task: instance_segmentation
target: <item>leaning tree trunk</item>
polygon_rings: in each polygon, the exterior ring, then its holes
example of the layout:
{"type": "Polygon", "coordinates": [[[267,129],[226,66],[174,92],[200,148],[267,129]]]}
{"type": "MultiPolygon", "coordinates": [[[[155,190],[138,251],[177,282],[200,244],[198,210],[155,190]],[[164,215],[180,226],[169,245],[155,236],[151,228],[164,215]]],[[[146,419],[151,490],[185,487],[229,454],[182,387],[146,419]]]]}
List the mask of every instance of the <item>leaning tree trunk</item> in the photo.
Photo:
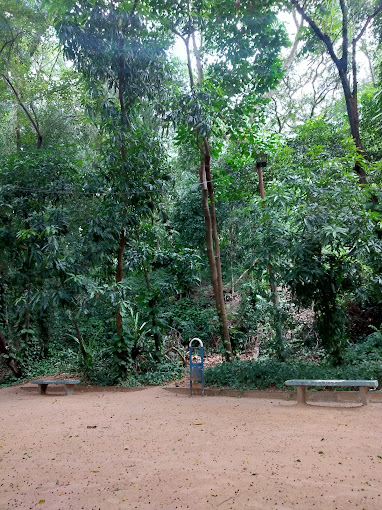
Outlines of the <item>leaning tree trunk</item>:
{"type": "Polygon", "coordinates": [[[19,94],[16,89],[11,82],[9,77],[2,73],[1,76],[11,90],[15,97],[17,102],[24,112],[28,118],[36,134],[37,138],[36,146],[38,150],[42,147],[43,137],[40,128],[39,123],[35,114],[33,107],[31,106],[32,113],[30,112],[24,103],[21,99],[19,94]]]}
{"type": "MultiPolygon", "coordinates": [[[[344,93],[349,123],[350,127],[350,131],[358,153],[361,157],[363,154],[363,149],[360,136],[357,91],[352,92],[350,86],[347,75],[345,70],[339,70],[339,74],[344,93]]],[[[367,184],[366,173],[359,160],[357,159],[354,166],[354,171],[358,174],[360,184],[367,184]]]]}
{"type": "MultiPolygon", "coordinates": [[[[226,357],[229,361],[233,360],[232,346],[230,338],[224,298],[220,254],[214,195],[210,167],[210,150],[209,143],[206,137],[202,137],[204,148],[198,144],[202,160],[199,170],[199,176],[201,185],[202,201],[202,208],[204,217],[207,253],[216,308],[221,323],[223,338],[223,342],[226,353],[226,357]]],[[[174,33],[181,37],[185,45],[191,90],[194,90],[194,81],[190,51],[190,39],[192,40],[197,70],[197,87],[201,87],[203,80],[203,70],[200,50],[197,46],[194,32],[185,37],[174,29],[174,33]]],[[[188,1],[188,9],[190,12],[190,6],[188,1]]]]}
{"type": "Polygon", "coordinates": [[[223,341],[226,353],[226,356],[229,361],[233,360],[232,346],[230,339],[228,323],[224,298],[223,283],[221,266],[220,245],[218,236],[216,212],[212,176],[210,166],[210,150],[208,140],[204,137],[204,164],[206,181],[208,196],[207,207],[209,204],[210,214],[210,223],[215,251],[214,263],[216,270],[217,282],[216,295],[215,300],[217,304],[218,312],[220,316],[223,336],[223,341]]]}
{"type": "Polygon", "coordinates": [[[226,353],[226,356],[229,361],[233,361],[233,356],[225,307],[221,270],[219,243],[217,237],[216,214],[211,209],[211,196],[214,201],[213,192],[213,188],[208,189],[208,181],[206,169],[206,159],[209,165],[208,157],[205,157],[200,166],[199,177],[200,177],[202,196],[202,206],[205,223],[205,230],[207,253],[216,308],[221,323],[223,336],[223,342],[226,353]]]}

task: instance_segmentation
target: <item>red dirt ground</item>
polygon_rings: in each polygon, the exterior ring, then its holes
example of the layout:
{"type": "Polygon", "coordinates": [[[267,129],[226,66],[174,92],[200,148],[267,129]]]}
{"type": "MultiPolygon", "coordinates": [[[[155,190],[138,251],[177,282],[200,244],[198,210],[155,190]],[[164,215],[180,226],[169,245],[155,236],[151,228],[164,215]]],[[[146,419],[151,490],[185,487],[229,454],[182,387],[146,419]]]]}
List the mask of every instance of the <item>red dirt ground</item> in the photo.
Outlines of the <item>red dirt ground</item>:
{"type": "Polygon", "coordinates": [[[65,396],[62,387],[49,387],[47,396],[40,396],[36,387],[27,392],[19,387],[0,389],[0,508],[25,510],[39,508],[48,510],[179,509],[226,509],[382,510],[382,404],[375,403],[365,407],[324,403],[298,407],[293,401],[176,395],[158,387],[134,392],[89,392],[65,396]]]}

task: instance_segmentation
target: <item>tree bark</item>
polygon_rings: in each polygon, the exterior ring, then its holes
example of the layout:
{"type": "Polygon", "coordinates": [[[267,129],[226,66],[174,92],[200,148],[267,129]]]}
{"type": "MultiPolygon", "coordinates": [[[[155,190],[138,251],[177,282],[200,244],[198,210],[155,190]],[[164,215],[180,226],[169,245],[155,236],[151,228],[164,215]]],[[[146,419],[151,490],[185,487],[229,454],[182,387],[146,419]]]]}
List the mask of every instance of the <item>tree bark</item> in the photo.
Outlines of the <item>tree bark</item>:
{"type": "Polygon", "coordinates": [[[202,203],[202,207],[205,223],[205,230],[207,253],[209,263],[211,279],[216,307],[220,319],[220,303],[218,297],[217,269],[216,268],[213,244],[213,240],[211,218],[210,210],[208,204],[208,193],[205,169],[205,164],[204,162],[200,164],[199,176],[201,185],[202,203]]]}
{"type": "Polygon", "coordinates": [[[217,300],[219,304],[220,317],[221,319],[224,344],[228,360],[232,362],[233,358],[232,348],[230,338],[224,298],[223,282],[222,275],[221,264],[220,245],[218,236],[216,212],[212,176],[210,168],[210,150],[208,140],[204,137],[204,147],[205,151],[204,156],[204,162],[210,212],[212,235],[214,243],[215,253],[214,261],[217,275],[217,300]]]}
{"type": "Polygon", "coordinates": [[[73,324],[75,329],[76,335],[80,348],[81,354],[85,363],[89,360],[90,356],[85,347],[81,333],[79,329],[79,327],[75,319],[73,318],[72,317],[73,324]]]}
{"type": "Polygon", "coordinates": [[[201,163],[199,174],[202,191],[202,206],[205,222],[205,229],[207,252],[215,302],[217,312],[221,322],[223,337],[223,343],[228,361],[232,361],[233,357],[225,306],[221,269],[219,242],[217,236],[216,216],[214,208],[211,207],[211,195],[214,202],[213,192],[212,183],[207,181],[211,180],[206,176],[210,175],[209,166],[209,155],[206,154],[203,163],[201,163]],[[208,164],[208,173],[205,169],[208,164]]]}
{"type": "MultiPolygon", "coordinates": [[[[124,250],[126,243],[126,238],[125,231],[123,228],[120,235],[120,240],[118,249],[117,254],[117,262],[116,279],[117,289],[119,284],[122,280],[123,276],[123,256],[124,250]]],[[[117,335],[122,337],[122,317],[120,309],[120,306],[118,306],[116,314],[116,323],[117,335]]]]}
{"type": "Polygon", "coordinates": [[[18,362],[9,352],[7,345],[6,339],[3,333],[0,330],[0,353],[6,356],[6,363],[7,365],[13,373],[16,378],[21,378],[23,374],[20,366],[18,362]]]}

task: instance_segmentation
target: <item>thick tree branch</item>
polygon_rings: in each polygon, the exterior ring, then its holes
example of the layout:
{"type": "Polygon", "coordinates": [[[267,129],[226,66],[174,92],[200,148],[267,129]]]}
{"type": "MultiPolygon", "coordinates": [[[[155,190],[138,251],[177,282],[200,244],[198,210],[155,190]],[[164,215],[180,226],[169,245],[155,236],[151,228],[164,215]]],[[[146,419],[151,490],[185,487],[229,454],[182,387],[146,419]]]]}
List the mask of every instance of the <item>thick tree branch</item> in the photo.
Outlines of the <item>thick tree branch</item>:
{"type": "Polygon", "coordinates": [[[349,42],[348,37],[348,10],[344,0],[340,0],[340,4],[342,15],[342,56],[340,60],[342,65],[342,69],[347,69],[348,63],[348,46],[349,42]]]}
{"type": "Polygon", "coordinates": [[[292,63],[296,55],[300,41],[299,38],[299,34],[303,26],[304,22],[304,18],[302,16],[300,23],[297,18],[295,8],[293,11],[293,17],[296,27],[296,35],[290,52],[283,64],[283,70],[288,70],[292,63]]]}
{"type": "Polygon", "coordinates": [[[303,18],[310,26],[318,38],[325,44],[332,59],[338,68],[341,66],[340,60],[335,53],[332,41],[331,41],[330,37],[321,30],[313,19],[309,16],[305,10],[304,6],[300,5],[297,0],[292,0],[292,4],[303,18]]]}
{"type": "Polygon", "coordinates": [[[201,87],[203,79],[203,71],[201,59],[200,50],[197,46],[196,41],[195,34],[193,31],[192,36],[193,46],[196,60],[196,64],[198,75],[197,87],[201,87]]]}
{"type": "Polygon", "coordinates": [[[37,149],[41,148],[43,138],[38,125],[24,104],[21,100],[19,95],[17,91],[9,79],[5,74],[1,73],[1,75],[0,75],[4,80],[13,93],[18,103],[23,110],[27,116],[33,127],[37,135],[37,149]]]}
{"type": "Polygon", "coordinates": [[[357,76],[356,55],[356,41],[357,40],[353,39],[352,44],[352,68],[353,82],[353,86],[352,95],[353,99],[357,97],[358,90],[357,81],[357,76]]]}
{"type": "Polygon", "coordinates": [[[190,36],[186,37],[188,38],[182,38],[185,44],[187,57],[187,63],[189,74],[191,90],[192,89],[194,88],[194,81],[192,69],[192,65],[190,52],[189,45],[190,40],[190,36]]]}
{"type": "Polygon", "coordinates": [[[382,1],[380,1],[377,5],[373,13],[367,18],[365,23],[358,35],[354,38],[356,44],[359,41],[364,34],[369,24],[374,18],[376,16],[382,11],[382,1]]]}

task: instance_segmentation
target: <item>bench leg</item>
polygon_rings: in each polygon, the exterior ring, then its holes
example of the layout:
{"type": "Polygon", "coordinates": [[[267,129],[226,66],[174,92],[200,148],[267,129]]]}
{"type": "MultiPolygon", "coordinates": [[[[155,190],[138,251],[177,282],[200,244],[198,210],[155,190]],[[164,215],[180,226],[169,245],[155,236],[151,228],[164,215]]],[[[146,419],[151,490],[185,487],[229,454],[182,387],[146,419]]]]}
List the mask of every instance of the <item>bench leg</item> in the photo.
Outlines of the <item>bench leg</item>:
{"type": "Polygon", "coordinates": [[[297,403],[300,404],[306,404],[306,386],[297,386],[297,403]]]}
{"type": "Polygon", "coordinates": [[[368,405],[369,401],[368,396],[368,387],[364,386],[360,386],[359,389],[361,400],[363,405],[368,405]]]}
{"type": "Polygon", "coordinates": [[[66,393],[66,395],[73,395],[74,391],[74,386],[72,385],[65,385],[66,393]]]}
{"type": "Polygon", "coordinates": [[[38,385],[39,387],[39,393],[45,395],[47,391],[47,388],[48,384],[40,384],[38,385]]]}
{"type": "Polygon", "coordinates": [[[297,403],[302,404],[306,404],[306,387],[304,386],[297,386],[297,403]]]}

